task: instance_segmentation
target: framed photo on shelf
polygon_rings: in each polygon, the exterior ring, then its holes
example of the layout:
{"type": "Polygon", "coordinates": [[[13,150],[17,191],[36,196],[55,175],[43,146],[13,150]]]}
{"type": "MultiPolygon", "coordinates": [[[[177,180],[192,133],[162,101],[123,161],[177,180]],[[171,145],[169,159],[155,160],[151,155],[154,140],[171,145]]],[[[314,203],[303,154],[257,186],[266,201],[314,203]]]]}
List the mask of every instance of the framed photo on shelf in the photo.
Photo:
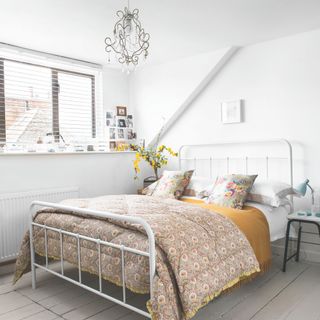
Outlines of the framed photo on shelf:
{"type": "Polygon", "coordinates": [[[114,117],[112,118],[107,118],[106,121],[106,125],[109,127],[115,127],[116,125],[116,121],[114,117]]]}
{"type": "Polygon", "coordinates": [[[124,129],[118,128],[117,136],[118,134],[117,138],[120,139],[125,139],[125,136],[124,129]]]}
{"type": "Polygon", "coordinates": [[[127,127],[126,126],[126,122],[125,119],[118,119],[118,127],[123,128],[127,127]]]}
{"type": "Polygon", "coordinates": [[[109,128],[109,139],[112,140],[116,139],[116,129],[114,128],[109,128]]]}
{"type": "Polygon", "coordinates": [[[117,106],[116,108],[117,112],[117,116],[127,116],[127,107],[123,106],[117,106]]]}
{"type": "Polygon", "coordinates": [[[129,150],[129,146],[127,142],[123,141],[117,141],[116,144],[117,150],[120,151],[125,151],[129,150]]]}
{"type": "Polygon", "coordinates": [[[112,110],[108,110],[107,112],[106,110],[106,119],[113,119],[114,117],[114,112],[112,110]]]}
{"type": "Polygon", "coordinates": [[[242,100],[234,100],[232,101],[222,102],[221,105],[221,122],[224,124],[240,123],[243,121],[242,108],[242,100]]]}
{"type": "Polygon", "coordinates": [[[134,133],[132,129],[128,129],[127,132],[127,139],[129,140],[133,140],[134,138],[134,133]]]}
{"type": "Polygon", "coordinates": [[[132,115],[128,115],[127,118],[127,127],[129,128],[133,128],[133,116],[132,115]]]}
{"type": "Polygon", "coordinates": [[[109,143],[109,147],[110,151],[112,151],[116,150],[116,142],[114,141],[110,141],[109,143]]]}

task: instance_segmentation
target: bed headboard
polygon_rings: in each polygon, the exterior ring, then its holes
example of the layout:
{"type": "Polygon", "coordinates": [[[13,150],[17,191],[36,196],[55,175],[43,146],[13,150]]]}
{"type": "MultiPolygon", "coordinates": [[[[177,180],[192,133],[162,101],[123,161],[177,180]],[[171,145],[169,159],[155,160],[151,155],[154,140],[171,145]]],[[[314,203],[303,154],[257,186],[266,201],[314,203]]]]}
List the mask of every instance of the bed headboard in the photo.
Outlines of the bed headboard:
{"type": "Polygon", "coordinates": [[[267,180],[271,179],[285,182],[293,186],[293,170],[292,147],[290,142],[284,139],[278,139],[274,140],[250,141],[224,142],[219,142],[210,144],[196,145],[184,145],[180,147],[179,154],[179,166],[180,170],[195,169],[194,175],[204,176],[212,178],[221,175],[231,173],[258,174],[258,179],[262,179],[267,180]]]}

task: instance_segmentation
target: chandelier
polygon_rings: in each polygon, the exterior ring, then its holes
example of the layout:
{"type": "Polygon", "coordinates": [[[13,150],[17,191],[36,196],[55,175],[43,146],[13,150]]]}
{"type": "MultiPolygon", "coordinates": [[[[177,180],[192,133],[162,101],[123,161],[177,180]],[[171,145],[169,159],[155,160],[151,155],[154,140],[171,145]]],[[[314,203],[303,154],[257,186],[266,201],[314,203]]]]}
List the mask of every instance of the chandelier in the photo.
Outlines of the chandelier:
{"type": "Polygon", "coordinates": [[[129,73],[129,68],[132,66],[137,67],[141,54],[146,60],[148,53],[150,35],[144,31],[139,20],[139,10],[137,9],[130,11],[128,0],[128,6],[124,8],[124,11],[119,10],[116,14],[119,19],[114,26],[113,32],[114,40],[109,37],[105,37],[105,43],[106,45],[105,50],[108,54],[108,61],[110,64],[110,53],[114,50],[117,61],[123,65],[123,68],[126,66],[129,73]]]}

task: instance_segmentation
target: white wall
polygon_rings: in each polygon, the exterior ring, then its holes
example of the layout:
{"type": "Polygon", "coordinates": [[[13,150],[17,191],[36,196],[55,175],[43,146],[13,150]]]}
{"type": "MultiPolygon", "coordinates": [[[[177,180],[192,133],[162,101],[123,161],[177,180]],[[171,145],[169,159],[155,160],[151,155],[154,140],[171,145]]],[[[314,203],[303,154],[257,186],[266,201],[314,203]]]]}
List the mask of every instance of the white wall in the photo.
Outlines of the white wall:
{"type": "MultiPolygon", "coordinates": [[[[182,144],[211,142],[223,140],[286,138],[295,142],[296,151],[301,144],[304,150],[303,175],[308,176],[315,186],[320,186],[320,151],[319,147],[320,95],[319,85],[320,81],[320,30],[253,45],[240,49],[219,74],[194,102],[163,139],[165,143],[176,148],[182,144]],[[245,123],[230,125],[223,125],[220,121],[220,102],[241,98],[245,100],[245,123]]],[[[183,97],[187,97],[195,84],[193,75],[199,76],[199,70],[210,69],[216,60],[205,59],[201,56],[195,56],[187,59],[142,69],[132,76],[130,80],[130,104],[134,106],[136,117],[136,124],[139,129],[139,135],[149,141],[153,138],[154,133],[162,126],[161,115],[166,116],[179,107],[183,97]]],[[[300,181],[300,175],[296,180],[300,181]]]]}
{"type": "Polygon", "coordinates": [[[60,154],[36,155],[31,154],[25,155],[0,155],[0,168],[1,172],[0,185],[0,193],[6,193],[64,187],[80,187],[80,197],[88,197],[109,194],[136,193],[137,185],[133,178],[133,169],[132,162],[134,155],[131,153],[106,153],[104,154],[72,154],[58,155],[60,154]]]}
{"type": "Polygon", "coordinates": [[[128,106],[129,78],[126,73],[123,72],[119,69],[104,67],[102,72],[103,84],[103,102],[104,110],[112,109],[119,105],[128,106]]]}
{"type": "MultiPolygon", "coordinates": [[[[107,194],[132,193],[136,193],[137,185],[133,178],[132,154],[120,153],[115,153],[111,154],[77,154],[71,155],[67,154],[63,155],[58,154],[38,155],[31,154],[25,155],[0,155],[0,193],[7,193],[52,188],[75,186],[80,188],[80,196],[85,197],[107,194]]],[[[104,68],[103,73],[103,103],[104,109],[108,109],[113,108],[117,105],[127,105],[128,101],[128,78],[119,70],[108,68],[104,68]]]]}
{"type": "Polygon", "coordinates": [[[146,66],[131,74],[129,81],[129,91],[130,105],[134,110],[136,127],[138,128],[138,136],[149,141],[156,135],[165,120],[169,119],[179,106],[183,103],[190,93],[211,70],[211,69],[224,54],[228,49],[226,48],[213,52],[202,54],[194,57],[190,57],[158,65],[146,66]]]}

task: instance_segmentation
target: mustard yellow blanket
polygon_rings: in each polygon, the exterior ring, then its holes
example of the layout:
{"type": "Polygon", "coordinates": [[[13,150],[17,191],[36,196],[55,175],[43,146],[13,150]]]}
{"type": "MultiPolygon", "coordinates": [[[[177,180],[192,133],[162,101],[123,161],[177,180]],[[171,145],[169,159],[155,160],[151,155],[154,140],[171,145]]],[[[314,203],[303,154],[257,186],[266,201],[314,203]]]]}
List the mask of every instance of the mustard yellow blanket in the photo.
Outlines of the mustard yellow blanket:
{"type": "Polygon", "coordinates": [[[208,204],[201,200],[187,198],[182,200],[183,202],[195,204],[203,208],[220,214],[232,220],[245,235],[253,249],[260,266],[261,272],[263,272],[267,270],[271,264],[272,258],[270,242],[270,236],[268,223],[263,213],[256,208],[248,206],[244,206],[242,210],[223,207],[213,204],[208,204]]]}

